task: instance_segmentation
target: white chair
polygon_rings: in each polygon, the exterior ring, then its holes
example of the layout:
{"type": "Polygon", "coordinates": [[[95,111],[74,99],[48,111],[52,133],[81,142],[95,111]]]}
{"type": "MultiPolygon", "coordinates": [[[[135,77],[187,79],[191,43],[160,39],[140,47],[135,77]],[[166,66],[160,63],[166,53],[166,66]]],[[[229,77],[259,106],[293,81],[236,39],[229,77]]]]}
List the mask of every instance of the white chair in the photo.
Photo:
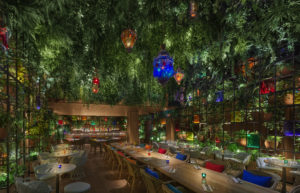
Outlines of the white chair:
{"type": "Polygon", "coordinates": [[[76,169],[72,172],[71,173],[71,178],[74,179],[78,179],[82,178],[86,176],[84,170],[83,166],[84,166],[87,161],[88,157],[88,155],[86,151],[83,151],[81,152],[77,155],[72,157],[70,161],[70,163],[74,164],[76,165],[76,169]]]}
{"type": "Polygon", "coordinates": [[[300,185],[296,186],[288,193],[300,193],[300,185]]]}
{"type": "Polygon", "coordinates": [[[282,168],[280,167],[275,166],[265,162],[265,160],[269,160],[273,158],[263,157],[258,157],[256,160],[257,168],[261,170],[269,170],[277,172],[281,172],[282,170],[282,168]]]}
{"type": "Polygon", "coordinates": [[[239,153],[233,156],[235,157],[231,158],[228,158],[239,163],[241,163],[245,166],[247,166],[250,162],[251,158],[251,154],[245,153],[247,152],[241,152],[243,153],[239,153]]]}
{"type": "Polygon", "coordinates": [[[48,152],[40,152],[38,156],[39,163],[42,165],[43,164],[54,163],[58,161],[54,158],[50,157],[50,153],[48,152]]]}
{"type": "Polygon", "coordinates": [[[90,189],[91,188],[90,184],[82,182],[75,182],[70,184],[69,184],[64,187],[64,193],[87,193],[90,189]]]}
{"type": "Polygon", "coordinates": [[[54,174],[50,172],[49,171],[50,168],[53,167],[54,163],[50,164],[47,164],[39,165],[35,167],[34,166],[34,170],[35,178],[38,180],[46,182],[48,185],[55,186],[55,176],[56,178],[55,174],[54,174]]]}
{"type": "Polygon", "coordinates": [[[51,193],[52,191],[52,190],[51,186],[42,181],[37,181],[23,182],[23,179],[21,178],[16,178],[15,180],[15,184],[17,192],[20,193],[51,193]]]}

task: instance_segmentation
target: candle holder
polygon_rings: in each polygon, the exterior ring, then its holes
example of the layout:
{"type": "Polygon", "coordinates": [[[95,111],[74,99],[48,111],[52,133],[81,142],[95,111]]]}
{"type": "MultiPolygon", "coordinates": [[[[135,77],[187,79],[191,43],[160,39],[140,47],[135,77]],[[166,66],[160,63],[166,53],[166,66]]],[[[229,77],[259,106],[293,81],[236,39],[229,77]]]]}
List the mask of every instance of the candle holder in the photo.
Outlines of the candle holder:
{"type": "Polygon", "coordinates": [[[60,164],[59,163],[58,168],[61,169],[62,165],[60,164]]]}
{"type": "Polygon", "coordinates": [[[166,164],[168,165],[169,164],[169,160],[166,160],[166,164]]]}
{"type": "Polygon", "coordinates": [[[203,179],[207,178],[206,177],[206,173],[203,173],[201,174],[203,179]]]}

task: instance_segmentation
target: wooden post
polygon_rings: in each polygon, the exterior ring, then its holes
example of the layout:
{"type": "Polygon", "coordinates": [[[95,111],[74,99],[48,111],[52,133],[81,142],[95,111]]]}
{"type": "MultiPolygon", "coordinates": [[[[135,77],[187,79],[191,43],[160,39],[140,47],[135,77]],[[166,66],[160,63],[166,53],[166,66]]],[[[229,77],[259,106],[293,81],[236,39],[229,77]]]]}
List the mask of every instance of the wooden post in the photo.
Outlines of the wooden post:
{"type": "Polygon", "coordinates": [[[139,115],[138,111],[131,111],[127,113],[128,121],[128,133],[129,143],[136,144],[140,143],[139,142],[139,133],[138,129],[139,129],[138,125],[139,119],[139,115]]]}
{"type": "Polygon", "coordinates": [[[166,129],[166,140],[173,141],[175,140],[175,124],[173,119],[172,118],[168,118],[167,120],[166,129]]]}

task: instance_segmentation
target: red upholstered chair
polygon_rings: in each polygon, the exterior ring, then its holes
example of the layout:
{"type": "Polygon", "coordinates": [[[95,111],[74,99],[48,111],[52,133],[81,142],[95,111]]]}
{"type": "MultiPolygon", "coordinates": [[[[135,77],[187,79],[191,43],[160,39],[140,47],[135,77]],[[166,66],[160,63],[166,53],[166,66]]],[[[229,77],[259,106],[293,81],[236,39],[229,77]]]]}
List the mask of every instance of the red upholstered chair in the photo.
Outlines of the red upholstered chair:
{"type": "Polygon", "coordinates": [[[162,148],[159,148],[158,151],[158,153],[162,154],[166,154],[167,150],[162,148]]]}

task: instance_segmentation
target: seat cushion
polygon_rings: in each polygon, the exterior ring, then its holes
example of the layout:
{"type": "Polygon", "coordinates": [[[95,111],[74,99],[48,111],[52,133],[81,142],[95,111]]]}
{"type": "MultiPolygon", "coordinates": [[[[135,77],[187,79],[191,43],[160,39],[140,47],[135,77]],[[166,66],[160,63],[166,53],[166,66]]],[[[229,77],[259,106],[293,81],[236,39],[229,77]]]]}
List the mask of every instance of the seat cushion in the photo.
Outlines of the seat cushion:
{"type": "Polygon", "coordinates": [[[176,159],[182,160],[182,161],[186,160],[187,157],[188,156],[180,153],[177,153],[176,155],[176,159]]]}
{"type": "Polygon", "coordinates": [[[205,168],[215,171],[219,172],[223,172],[225,168],[225,166],[223,165],[215,164],[211,162],[210,163],[209,161],[205,163],[205,168]]]}
{"type": "Polygon", "coordinates": [[[145,170],[147,173],[156,178],[159,179],[159,177],[158,173],[146,167],[145,170]]]}
{"type": "Polygon", "coordinates": [[[249,182],[262,186],[266,187],[270,187],[271,185],[271,183],[272,177],[266,176],[261,176],[253,174],[245,170],[243,170],[243,175],[242,179],[249,182]]]}
{"type": "Polygon", "coordinates": [[[166,149],[160,148],[158,149],[158,153],[164,154],[168,151],[166,149]]]}
{"type": "Polygon", "coordinates": [[[90,184],[82,182],[77,182],[69,184],[64,187],[64,193],[84,193],[89,191],[90,189],[90,184]]]}
{"type": "Polygon", "coordinates": [[[177,193],[182,193],[182,192],[171,184],[167,184],[167,186],[172,192],[177,193]]]}
{"type": "Polygon", "coordinates": [[[134,164],[137,164],[136,160],[135,160],[128,158],[127,159],[128,161],[134,164]]]}

